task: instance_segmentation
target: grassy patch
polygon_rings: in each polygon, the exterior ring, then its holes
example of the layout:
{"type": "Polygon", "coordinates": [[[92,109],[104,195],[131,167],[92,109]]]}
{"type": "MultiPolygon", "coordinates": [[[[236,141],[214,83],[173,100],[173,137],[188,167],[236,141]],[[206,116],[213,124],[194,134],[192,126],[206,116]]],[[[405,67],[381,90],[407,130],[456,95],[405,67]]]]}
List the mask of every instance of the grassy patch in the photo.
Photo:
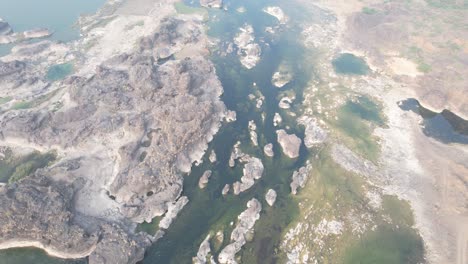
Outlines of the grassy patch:
{"type": "Polygon", "coordinates": [[[0,160],[0,182],[7,182],[12,183],[17,181],[35,172],[37,169],[46,167],[51,162],[56,159],[56,153],[52,151],[45,153],[41,153],[36,151],[29,154],[25,156],[21,157],[14,156],[11,151],[6,151],[4,159],[0,160]]]}
{"type": "Polygon", "coordinates": [[[0,105],[7,103],[12,100],[12,97],[0,97],[0,105]]]}
{"type": "Polygon", "coordinates": [[[414,218],[412,210],[409,204],[405,201],[401,200],[396,196],[384,195],[382,201],[382,205],[385,213],[389,215],[393,223],[399,225],[405,225],[411,227],[414,223],[414,218]]]}
{"type": "Polygon", "coordinates": [[[375,8],[364,7],[362,10],[363,13],[365,14],[372,15],[378,13],[378,10],[374,9],[375,8]]]}
{"type": "Polygon", "coordinates": [[[343,263],[348,264],[373,264],[377,263],[382,264],[393,264],[400,263],[411,264],[424,263],[424,247],[421,237],[412,229],[405,227],[395,227],[388,225],[381,225],[374,231],[368,231],[359,242],[347,250],[343,263]]]}
{"type": "Polygon", "coordinates": [[[181,1],[179,2],[174,3],[174,6],[178,14],[196,14],[207,15],[207,11],[205,9],[201,8],[192,7],[187,5],[181,1]]]}
{"type": "Polygon", "coordinates": [[[370,69],[364,59],[349,53],[344,53],[332,61],[332,64],[336,72],[340,74],[357,75],[366,75],[370,70],[370,69]]]}
{"type": "Polygon", "coordinates": [[[13,110],[27,109],[32,107],[32,102],[26,101],[22,101],[15,103],[12,107],[13,110]]]}

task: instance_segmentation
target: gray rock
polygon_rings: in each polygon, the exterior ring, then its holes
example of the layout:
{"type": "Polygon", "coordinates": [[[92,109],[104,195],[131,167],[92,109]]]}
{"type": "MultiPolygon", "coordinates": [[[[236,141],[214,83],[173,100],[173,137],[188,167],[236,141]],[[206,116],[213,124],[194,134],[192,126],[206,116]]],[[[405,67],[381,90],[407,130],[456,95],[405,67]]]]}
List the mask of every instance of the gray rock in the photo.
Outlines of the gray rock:
{"type": "Polygon", "coordinates": [[[238,217],[238,222],[231,234],[231,243],[229,244],[219,253],[218,258],[219,263],[227,263],[231,264],[236,263],[235,256],[241,249],[245,244],[247,240],[246,238],[249,232],[253,232],[253,228],[256,222],[260,217],[261,207],[261,203],[257,199],[253,198],[247,204],[247,209],[241,213],[238,217]]]}
{"type": "Polygon", "coordinates": [[[212,150],[209,157],[209,161],[212,163],[215,163],[217,161],[217,157],[215,152],[216,151],[212,150]]]}
{"type": "Polygon", "coordinates": [[[268,144],[264,146],[264,151],[265,155],[267,155],[269,157],[273,157],[274,155],[273,148],[273,144],[271,143],[268,144]]]}
{"type": "Polygon", "coordinates": [[[210,244],[209,239],[210,241],[210,235],[208,235],[202,242],[197,253],[197,256],[193,258],[193,263],[196,264],[203,264],[207,263],[207,258],[211,251],[210,244]]]}
{"type": "Polygon", "coordinates": [[[178,214],[189,201],[189,199],[185,196],[181,196],[177,201],[168,205],[168,209],[166,214],[164,216],[159,223],[159,227],[163,229],[168,229],[173,221],[177,216],[178,214]]]}
{"type": "Polygon", "coordinates": [[[279,125],[280,123],[281,125],[282,119],[282,118],[279,113],[275,113],[273,120],[273,123],[275,127],[279,125]]]}
{"type": "Polygon", "coordinates": [[[299,138],[294,134],[287,134],[286,130],[281,129],[281,130],[276,131],[278,139],[278,142],[282,148],[284,154],[291,158],[295,158],[299,157],[299,153],[301,142],[302,142],[300,138],[299,138]]]}
{"type": "Polygon", "coordinates": [[[275,190],[271,189],[269,189],[266,194],[265,197],[265,199],[267,203],[269,206],[273,206],[276,200],[277,196],[277,194],[275,190]]]}
{"type": "Polygon", "coordinates": [[[254,146],[258,146],[258,136],[256,132],[256,125],[254,121],[252,120],[250,120],[248,124],[248,125],[250,136],[251,141],[254,146]]]}
{"type": "Polygon", "coordinates": [[[225,185],[222,190],[222,194],[223,196],[227,195],[230,189],[230,185],[229,184],[225,184],[225,185]]]}
{"type": "Polygon", "coordinates": [[[223,3],[223,1],[221,0],[200,0],[200,5],[205,7],[212,8],[221,8],[223,3]]]}
{"type": "Polygon", "coordinates": [[[261,50],[260,46],[253,41],[255,40],[253,27],[247,24],[243,26],[245,27],[240,28],[240,31],[234,39],[234,43],[238,46],[238,54],[241,64],[248,69],[252,69],[260,61],[261,50]]]}

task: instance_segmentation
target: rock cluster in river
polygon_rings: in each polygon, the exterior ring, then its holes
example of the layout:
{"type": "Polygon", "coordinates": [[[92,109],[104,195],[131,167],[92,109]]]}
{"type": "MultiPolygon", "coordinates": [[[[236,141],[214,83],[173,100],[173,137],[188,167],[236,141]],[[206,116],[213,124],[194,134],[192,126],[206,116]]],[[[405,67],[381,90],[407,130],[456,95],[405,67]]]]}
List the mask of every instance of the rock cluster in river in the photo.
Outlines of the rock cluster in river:
{"type": "Polygon", "coordinates": [[[256,180],[260,179],[262,176],[264,171],[264,167],[262,162],[259,158],[248,156],[250,155],[246,155],[241,158],[241,162],[245,163],[243,170],[243,175],[240,181],[233,182],[233,191],[235,195],[237,195],[249,189],[254,185],[256,180]]]}
{"type": "Polygon", "coordinates": [[[282,149],[284,154],[288,156],[290,158],[295,158],[299,157],[299,152],[301,143],[302,143],[301,139],[294,134],[288,134],[285,130],[281,129],[281,130],[276,131],[278,143],[279,143],[282,149]]]}
{"type": "Polygon", "coordinates": [[[247,233],[253,232],[253,228],[256,222],[260,217],[260,213],[262,208],[261,204],[257,199],[253,198],[247,204],[247,209],[241,213],[238,217],[238,222],[231,234],[231,243],[229,244],[219,253],[218,258],[219,263],[226,264],[233,264],[237,263],[235,255],[240,251],[242,247],[247,241],[247,233]]]}
{"type": "Polygon", "coordinates": [[[254,146],[258,146],[258,136],[256,132],[256,126],[255,121],[251,120],[250,120],[248,124],[248,125],[250,136],[251,141],[254,146]]]}
{"type": "Polygon", "coordinates": [[[22,32],[14,32],[8,22],[4,21],[1,17],[0,20],[0,44],[7,44],[19,41],[29,40],[30,39],[47,37],[53,34],[52,33],[47,29],[40,28],[29,30],[22,32]]]}
{"type": "Polygon", "coordinates": [[[255,42],[254,31],[253,27],[247,24],[243,26],[245,27],[240,28],[240,32],[239,32],[234,39],[234,43],[237,45],[238,49],[237,53],[243,66],[248,69],[252,69],[259,62],[261,53],[261,49],[259,45],[255,42]]]}
{"type": "Polygon", "coordinates": [[[278,88],[282,88],[292,80],[292,76],[290,73],[281,71],[279,72],[275,72],[272,77],[272,84],[278,88]]]}
{"type": "Polygon", "coordinates": [[[281,8],[276,6],[270,6],[265,8],[264,7],[263,11],[274,17],[282,24],[286,23],[288,19],[281,8]]]}

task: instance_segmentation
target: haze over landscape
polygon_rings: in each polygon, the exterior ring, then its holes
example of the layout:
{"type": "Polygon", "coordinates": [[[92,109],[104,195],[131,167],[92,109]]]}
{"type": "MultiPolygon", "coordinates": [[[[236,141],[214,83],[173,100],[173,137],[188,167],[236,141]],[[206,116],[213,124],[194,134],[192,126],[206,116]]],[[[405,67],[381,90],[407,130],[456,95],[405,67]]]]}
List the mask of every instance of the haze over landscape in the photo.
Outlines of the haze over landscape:
{"type": "Polygon", "coordinates": [[[33,264],[260,263],[372,263],[387,264],[405,263],[468,264],[468,1],[459,0],[112,0],[65,1],[0,0],[0,264],[33,264]]]}

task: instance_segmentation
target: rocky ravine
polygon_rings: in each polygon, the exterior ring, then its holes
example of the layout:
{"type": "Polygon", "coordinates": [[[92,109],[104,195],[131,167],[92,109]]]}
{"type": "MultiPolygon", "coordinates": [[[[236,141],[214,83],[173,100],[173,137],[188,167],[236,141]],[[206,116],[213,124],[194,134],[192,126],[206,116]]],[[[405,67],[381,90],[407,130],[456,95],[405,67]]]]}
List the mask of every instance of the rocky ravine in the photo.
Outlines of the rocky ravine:
{"type": "MultiPolygon", "coordinates": [[[[217,131],[225,114],[225,107],[219,98],[223,91],[212,64],[203,57],[202,47],[206,46],[206,38],[203,32],[200,18],[196,16],[176,16],[171,1],[156,1],[159,3],[145,3],[150,11],[140,11],[139,18],[151,22],[130,31],[134,16],[126,18],[132,2],[109,2],[94,19],[112,18],[110,23],[99,26],[91,25],[84,35],[93,39],[92,46],[86,41],[76,43],[73,47],[62,46],[63,56],[54,61],[52,57],[45,61],[39,56],[22,57],[20,52],[34,52],[38,44],[26,45],[0,61],[0,97],[13,96],[12,102],[1,106],[0,119],[0,145],[19,154],[33,150],[44,152],[52,150],[57,151],[59,157],[55,163],[30,175],[16,183],[0,187],[0,219],[4,224],[0,230],[0,248],[34,246],[43,248],[50,254],[61,257],[74,258],[89,256],[89,263],[135,263],[142,259],[145,248],[162,234],[154,237],[134,233],[134,225],[164,214],[165,224],[160,228],[166,229],[178,212],[188,201],[186,197],[179,198],[182,191],[183,175],[191,170],[192,162],[200,162],[209,142],[217,131]],[[45,66],[65,60],[72,55],[75,59],[76,75],[51,84],[41,74],[45,66]],[[189,56],[172,59],[171,55],[186,49],[193,49],[189,56]],[[13,107],[16,102],[31,101],[30,108],[20,109],[13,107]],[[11,93],[17,86],[25,91],[24,95],[11,93]],[[123,40],[138,39],[133,46],[123,40]],[[38,68],[32,65],[33,60],[41,60],[38,68]],[[152,12],[152,5],[158,5],[159,12],[152,12]],[[28,93],[28,89],[38,89],[35,94],[28,93]],[[112,46],[108,46],[110,39],[115,39],[112,46]]],[[[43,54],[58,48],[55,44],[44,41],[43,54]]]]}

